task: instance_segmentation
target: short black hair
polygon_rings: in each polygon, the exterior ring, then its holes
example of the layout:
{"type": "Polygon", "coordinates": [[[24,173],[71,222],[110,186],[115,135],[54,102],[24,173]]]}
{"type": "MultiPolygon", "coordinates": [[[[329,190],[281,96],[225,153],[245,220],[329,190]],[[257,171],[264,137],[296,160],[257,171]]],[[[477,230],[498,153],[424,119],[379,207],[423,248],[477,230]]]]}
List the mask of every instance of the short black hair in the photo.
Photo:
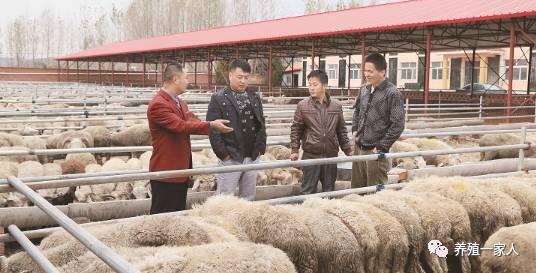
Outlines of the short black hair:
{"type": "Polygon", "coordinates": [[[171,82],[176,73],[181,73],[183,72],[183,68],[182,65],[176,62],[171,62],[173,63],[168,63],[164,71],[164,75],[163,78],[164,78],[164,82],[171,82]]]}
{"type": "Polygon", "coordinates": [[[231,61],[229,67],[229,71],[233,71],[237,68],[241,68],[243,72],[247,73],[251,73],[251,67],[249,63],[246,60],[242,59],[236,59],[231,61]]]}
{"type": "Polygon", "coordinates": [[[310,72],[307,77],[308,81],[311,78],[317,78],[322,84],[327,85],[328,83],[328,76],[326,72],[322,70],[314,70],[310,72]]]}
{"type": "Polygon", "coordinates": [[[376,69],[376,70],[383,71],[385,71],[387,68],[387,64],[385,58],[382,54],[376,53],[372,53],[368,55],[367,55],[365,59],[365,63],[368,62],[373,63],[376,69]]]}

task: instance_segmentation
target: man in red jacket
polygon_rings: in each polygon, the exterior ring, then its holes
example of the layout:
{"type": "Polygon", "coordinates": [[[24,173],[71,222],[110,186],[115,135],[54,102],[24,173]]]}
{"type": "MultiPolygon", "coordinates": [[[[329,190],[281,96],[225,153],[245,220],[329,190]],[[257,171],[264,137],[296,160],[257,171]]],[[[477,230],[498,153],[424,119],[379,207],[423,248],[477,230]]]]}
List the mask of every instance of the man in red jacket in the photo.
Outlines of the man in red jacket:
{"type": "MultiPolygon", "coordinates": [[[[164,85],[149,103],[147,113],[153,148],[153,152],[150,161],[149,171],[152,172],[169,170],[192,169],[192,162],[190,134],[208,135],[211,127],[221,133],[230,133],[233,129],[226,126],[227,120],[202,121],[198,119],[194,113],[190,112],[185,101],[177,97],[185,92],[188,82],[180,64],[168,64],[164,72],[164,85]]],[[[183,210],[185,209],[188,184],[188,177],[177,177],[150,181],[152,194],[151,214],[183,210]]]]}

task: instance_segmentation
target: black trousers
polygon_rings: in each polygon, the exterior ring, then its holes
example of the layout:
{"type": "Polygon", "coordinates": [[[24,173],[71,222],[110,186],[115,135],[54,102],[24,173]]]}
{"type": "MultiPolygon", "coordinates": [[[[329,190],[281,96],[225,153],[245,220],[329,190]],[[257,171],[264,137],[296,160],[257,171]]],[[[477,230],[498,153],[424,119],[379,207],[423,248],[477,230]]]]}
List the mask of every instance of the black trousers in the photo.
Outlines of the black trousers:
{"type": "MultiPolygon", "coordinates": [[[[328,165],[319,165],[302,167],[303,175],[303,181],[301,187],[301,194],[309,194],[316,193],[317,189],[318,181],[320,181],[322,186],[322,191],[325,192],[334,190],[335,182],[337,178],[337,164],[330,164],[328,165]]],[[[325,158],[326,156],[317,155],[304,152],[301,159],[310,159],[325,158]]]]}
{"type": "Polygon", "coordinates": [[[150,214],[155,214],[167,212],[181,211],[186,209],[186,201],[187,197],[188,183],[176,183],[162,182],[154,180],[150,180],[152,196],[150,214]]]}

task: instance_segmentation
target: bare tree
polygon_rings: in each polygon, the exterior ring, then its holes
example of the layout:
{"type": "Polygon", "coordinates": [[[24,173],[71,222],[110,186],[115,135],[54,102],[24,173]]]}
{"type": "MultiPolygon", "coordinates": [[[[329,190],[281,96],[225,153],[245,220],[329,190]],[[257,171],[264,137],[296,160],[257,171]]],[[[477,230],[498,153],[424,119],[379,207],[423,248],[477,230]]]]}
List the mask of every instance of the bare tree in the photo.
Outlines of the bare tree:
{"type": "Polygon", "coordinates": [[[329,10],[329,6],[327,1],[325,0],[304,0],[305,8],[305,12],[306,14],[317,13],[329,10]]]}
{"type": "Polygon", "coordinates": [[[359,7],[360,5],[359,1],[357,0],[338,0],[337,4],[336,5],[336,9],[338,10],[352,8],[359,7]]]}

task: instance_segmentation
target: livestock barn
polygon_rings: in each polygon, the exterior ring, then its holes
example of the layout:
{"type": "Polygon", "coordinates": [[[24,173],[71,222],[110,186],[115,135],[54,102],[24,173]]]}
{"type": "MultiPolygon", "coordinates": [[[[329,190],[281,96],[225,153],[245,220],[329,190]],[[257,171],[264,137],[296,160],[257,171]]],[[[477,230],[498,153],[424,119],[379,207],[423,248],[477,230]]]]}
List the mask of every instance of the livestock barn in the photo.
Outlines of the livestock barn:
{"type": "Polygon", "coordinates": [[[536,264],[536,147],[536,107],[532,58],[536,37],[536,2],[525,0],[447,0],[410,0],[377,5],[111,43],[56,58],[57,69],[42,71],[0,71],[0,176],[0,272],[286,272],[499,273],[530,273],[536,264]],[[148,104],[163,83],[165,65],[177,61],[188,69],[189,91],[180,97],[201,120],[205,120],[211,95],[225,85],[226,69],[217,69],[234,59],[245,59],[253,66],[250,88],[260,95],[263,104],[268,147],[258,162],[234,167],[221,166],[207,136],[191,136],[193,169],[149,172],[153,144],[147,118],[148,104]],[[341,150],[338,157],[290,161],[290,131],[297,103],[308,96],[307,74],[316,68],[328,72],[330,97],[341,103],[347,130],[351,132],[354,107],[360,88],[366,84],[364,73],[365,56],[374,52],[383,54],[388,62],[387,75],[404,96],[405,130],[387,153],[346,156],[341,150]],[[149,215],[152,194],[150,180],[191,176],[187,197],[187,210],[149,215]],[[238,171],[258,171],[255,201],[217,194],[217,174],[238,171]],[[351,188],[352,162],[380,160],[384,155],[391,164],[386,185],[351,188]],[[301,196],[299,188],[304,179],[302,167],[337,164],[335,190],[301,196]],[[275,61],[283,68],[275,71],[275,61]],[[254,71],[263,66],[264,74],[254,71]]]}

